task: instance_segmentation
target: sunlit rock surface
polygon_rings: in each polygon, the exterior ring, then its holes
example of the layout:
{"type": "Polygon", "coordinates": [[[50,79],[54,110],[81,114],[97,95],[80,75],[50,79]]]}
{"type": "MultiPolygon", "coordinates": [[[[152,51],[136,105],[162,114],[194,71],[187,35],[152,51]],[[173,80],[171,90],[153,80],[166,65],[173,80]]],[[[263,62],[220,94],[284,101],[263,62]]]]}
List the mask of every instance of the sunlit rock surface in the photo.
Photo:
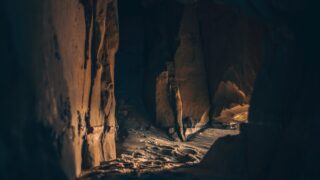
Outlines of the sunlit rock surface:
{"type": "Polygon", "coordinates": [[[215,118],[216,121],[224,123],[246,123],[248,120],[248,113],[249,105],[248,104],[244,105],[238,105],[231,108],[223,109],[219,116],[215,118]]]}
{"type": "MultiPolygon", "coordinates": [[[[27,3],[23,2],[17,2],[22,8],[18,10],[14,2],[6,1],[8,16],[13,19],[9,20],[17,31],[12,32],[12,37],[20,37],[17,42],[11,41],[19,52],[11,51],[18,55],[15,61],[20,61],[27,65],[20,65],[28,75],[28,80],[20,80],[28,82],[33,89],[28,96],[33,100],[18,99],[21,101],[32,102],[29,106],[35,109],[29,112],[30,117],[25,123],[30,125],[30,131],[38,131],[36,123],[43,126],[43,134],[50,134],[50,139],[44,141],[52,147],[52,154],[56,154],[54,161],[58,161],[66,175],[71,179],[80,174],[83,168],[95,166],[106,160],[115,159],[115,99],[113,90],[114,86],[113,76],[114,58],[118,44],[117,5],[117,0],[103,0],[94,5],[89,0],[84,4],[77,0],[51,0],[45,1],[35,0],[27,3]],[[95,14],[91,9],[100,10],[95,14]]],[[[19,130],[23,138],[26,134],[19,130]]],[[[28,143],[26,147],[33,146],[28,143]]],[[[31,141],[38,144],[36,141],[31,141]]]]}

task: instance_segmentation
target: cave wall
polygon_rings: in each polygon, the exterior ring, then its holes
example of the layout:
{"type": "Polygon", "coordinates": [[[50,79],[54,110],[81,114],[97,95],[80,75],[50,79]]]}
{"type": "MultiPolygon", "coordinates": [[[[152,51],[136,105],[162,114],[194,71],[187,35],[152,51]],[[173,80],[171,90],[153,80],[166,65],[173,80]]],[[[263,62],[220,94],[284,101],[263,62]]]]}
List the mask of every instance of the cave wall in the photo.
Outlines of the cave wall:
{"type": "Polygon", "coordinates": [[[314,23],[318,13],[316,3],[309,1],[270,1],[259,0],[255,1],[249,1],[250,5],[227,2],[238,7],[248,14],[256,13],[255,16],[259,18],[261,22],[268,24],[265,35],[265,47],[264,60],[257,75],[251,100],[249,115],[249,123],[241,125],[241,135],[221,138],[213,145],[201,164],[202,169],[207,168],[210,176],[236,177],[255,180],[256,179],[318,179],[320,175],[318,170],[320,146],[317,140],[319,119],[317,114],[319,106],[319,75],[319,62],[314,60],[319,56],[316,48],[319,29],[314,23]]]}
{"type": "MultiPolygon", "coordinates": [[[[81,2],[77,0],[63,1],[42,1],[34,0],[26,2],[5,2],[4,20],[8,25],[4,27],[6,32],[3,34],[8,38],[3,45],[9,44],[11,49],[8,54],[8,65],[15,72],[13,65],[19,70],[12,81],[6,81],[10,88],[17,80],[17,86],[7,90],[13,90],[17,93],[17,88],[24,86],[21,91],[27,90],[18,98],[10,94],[12,99],[17,99],[18,112],[22,115],[9,117],[17,118],[18,122],[12,122],[12,130],[16,128],[22,132],[14,132],[13,139],[20,139],[16,146],[7,145],[7,153],[17,156],[16,162],[23,165],[30,155],[29,161],[37,167],[43,166],[39,171],[48,173],[60,170],[61,177],[65,174],[72,179],[80,174],[83,169],[99,165],[103,161],[115,159],[115,108],[114,85],[114,66],[115,56],[118,46],[118,30],[117,1],[85,1],[81,2]],[[40,158],[34,155],[38,151],[40,158]],[[24,134],[31,134],[25,138],[24,134]],[[43,165],[46,161],[50,165],[43,165]]],[[[21,167],[15,176],[27,176],[42,178],[47,174],[37,174],[21,167]]]]}
{"type": "MultiPolygon", "coordinates": [[[[253,16],[248,15],[236,8],[208,1],[203,1],[196,3],[192,1],[188,2],[164,1],[142,1],[123,8],[124,12],[122,16],[123,26],[122,34],[124,38],[119,56],[119,98],[123,98],[136,103],[147,110],[150,119],[161,127],[166,127],[174,125],[174,111],[170,105],[169,99],[163,97],[170,95],[166,91],[167,84],[163,82],[165,74],[169,74],[168,63],[174,62],[174,71],[181,93],[183,118],[191,118],[197,122],[203,121],[202,125],[206,123],[208,119],[212,119],[220,113],[222,109],[227,108],[234,104],[248,104],[250,99],[256,74],[263,60],[265,24],[260,22],[253,16]],[[133,59],[127,63],[126,59],[133,59]],[[143,103],[139,100],[143,96],[143,103]],[[207,116],[211,111],[211,118],[207,116]],[[216,13],[211,13],[213,9],[216,13]]],[[[129,3],[123,0],[122,4],[129,3]]]]}
{"type": "Polygon", "coordinates": [[[194,4],[184,6],[183,16],[180,22],[180,28],[178,36],[179,45],[176,51],[174,60],[175,64],[175,72],[177,81],[181,92],[182,106],[183,118],[191,118],[202,125],[206,124],[208,120],[209,106],[209,99],[205,63],[204,63],[202,46],[196,7],[194,4]]]}
{"type": "Polygon", "coordinates": [[[239,8],[221,3],[217,3],[209,0],[205,0],[198,3],[198,12],[204,57],[207,74],[209,94],[210,95],[211,109],[210,115],[212,119],[220,113],[222,109],[227,108],[233,103],[238,104],[249,103],[256,76],[260,66],[264,59],[266,24],[260,21],[254,16],[239,8]]]}
{"type": "MultiPolygon", "coordinates": [[[[197,15],[197,11],[194,4],[182,5],[183,9],[180,15],[179,21],[176,22],[178,26],[178,30],[175,36],[169,38],[174,38],[172,41],[176,43],[176,47],[171,51],[173,58],[162,62],[163,67],[161,74],[156,77],[156,89],[154,95],[156,99],[155,105],[156,113],[156,124],[161,127],[175,127],[175,118],[176,110],[171,106],[172,101],[168,88],[170,85],[170,79],[172,75],[177,82],[181,97],[181,101],[182,109],[181,107],[182,119],[192,119],[194,124],[199,123],[198,125],[201,126],[205,125],[208,121],[209,103],[206,73],[203,57],[197,15]]],[[[149,63],[153,63],[153,59],[148,59],[149,63]]]]}
{"type": "Polygon", "coordinates": [[[158,3],[153,3],[144,11],[145,23],[144,33],[146,58],[145,63],[145,79],[144,83],[145,101],[148,111],[153,119],[161,126],[162,122],[168,126],[169,122],[174,123],[174,110],[170,106],[169,99],[165,100],[164,96],[168,96],[165,91],[167,84],[163,84],[165,73],[170,74],[168,66],[168,62],[174,62],[175,75],[181,94],[183,118],[191,118],[196,122],[203,121],[203,125],[210,119],[212,119],[220,113],[222,109],[227,108],[234,104],[248,104],[252,93],[256,74],[264,57],[264,53],[266,25],[253,16],[247,15],[242,11],[233,7],[206,0],[197,2],[176,2],[162,1],[158,3]],[[161,8],[166,7],[177,7],[173,12],[168,8],[165,15],[161,15],[161,8]],[[167,18],[167,24],[163,23],[167,18]],[[210,111],[211,117],[208,116],[210,111]]]}
{"type": "Polygon", "coordinates": [[[247,138],[248,150],[248,171],[250,179],[254,179],[259,176],[265,179],[315,179],[319,178],[318,166],[319,160],[320,145],[317,140],[317,124],[319,124],[319,118],[317,114],[319,106],[317,102],[319,99],[319,72],[317,69],[319,62],[313,60],[319,56],[314,48],[316,41],[313,39],[317,36],[318,28],[313,28],[313,20],[317,11],[311,6],[310,1],[294,1],[290,3],[283,1],[272,1],[270,4],[273,8],[271,12],[272,16],[272,24],[269,28],[267,47],[267,57],[258,75],[255,90],[252,96],[251,107],[249,115],[249,125],[243,129],[247,138]]]}
{"type": "Polygon", "coordinates": [[[163,0],[165,1],[154,2],[150,2],[145,4],[145,13],[144,17],[145,38],[145,63],[146,67],[145,71],[144,88],[143,90],[144,94],[144,98],[147,109],[153,122],[157,121],[156,120],[156,94],[157,88],[156,90],[157,79],[162,72],[167,71],[167,62],[174,62],[174,57],[178,44],[177,38],[180,26],[180,22],[182,17],[183,9],[183,5],[175,1],[163,0]]]}
{"type": "MultiPolygon", "coordinates": [[[[85,4],[75,0],[65,1],[46,1],[32,0],[27,2],[23,1],[4,1],[4,10],[0,11],[1,31],[3,38],[1,42],[1,80],[3,84],[1,96],[1,107],[3,122],[0,133],[1,179],[21,179],[28,177],[35,179],[62,179],[67,177],[72,178],[81,173],[83,157],[89,157],[86,165],[96,165],[102,161],[114,158],[114,114],[115,102],[113,92],[113,73],[114,57],[118,44],[118,33],[115,1],[109,1],[108,8],[101,11],[107,14],[101,18],[94,9],[92,4],[85,4]],[[99,146],[91,146],[97,142],[99,146]]],[[[227,13],[230,8],[199,0],[199,7],[200,34],[204,37],[202,47],[206,67],[211,67],[207,74],[210,99],[212,104],[213,93],[223,79],[233,80],[244,92],[251,91],[251,78],[248,85],[237,81],[237,75],[227,76],[231,64],[248,58],[256,68],[255,59],[260,56],[260,48],[255,46],[253,42],[262,37],[266,38],[264,61],[258,75],[251,100],[249,124],[241,126],[241,135],[237,137],[227,137],[220,140],[220,153],[212,155],[219,156],[220,162],[210,157],[217,148],[215,145],[205,158],[209,164],[204,163],[202,168],[208,168],[211,174],[215,174],[218,166],[223,170],[228,169],[228,165],[222,167],[221,161],[229,161],[229,169],[243,168],[238,173],[252,179],[312,179],[319,176],[318,168],[320,147],[318,139],[319,116],[319,64],[316,60],[318,56],[316,38],[319,30],[316,24],[316,6],[308,6],[309,1],[296,0],[289,6],[287,1],[272,1],[256,0],[246,9],[255,8],[248,13],[256,12],[261,21],[271,23],[266,32],[258,30],[258,35],[249,36],[249,42],[240,39],[248,45],[238,44],[235,28],[247,35],[250,29],[261,28],[255,22],[247,24],[249,20],[245,17],[227,13]],[[221,21],[210,24],[212,13],[201,15],[201,12],[209,11],[211,6],[222,17],[213,17],[221,21]],[[224,51],[209,51],[210,49],[236,49],[235,54],[224,51]],[[224,158],[236,151],[240,152],[233,154],[235,158],[242,157],[234,164],[233,158],[224,158]],[[230,45],[209,44],[220,41],[230,45]],[[228,151],[224,148],[225,140],[228,144],[228,151]],[[204,32],[207,28],[217,33],[204,32]],[[206,38],[216,40],[208,42],[204,41],[206,38]],[[221,39],[232,36],[232,40],[221,39]],[[219,59],[226,59],[226,61],[215,61],[219,59]]],[[[167,47],[176,38],[167,38],[167,28],[161,29],[165,20],[162,16],[170,19],[171,15],[156,14],[167,6],[150,6],[150,16],[146,18],[146,32],[150,38],[146,48],[150,54],[145,55],[154,61],[148,61],[147,77],[146,82],[151,80],[150,87],[145,88],[146,95],[151,97],[150,103],[154,108],[155,79],[165,66],[165,61],[172,58],[179,46],[167,47]],[[151,25],[153,20],[158,20],[156,28],[151,25]],[[157,56],[160,50],[166,57],[157,56]]],[[[243,71],[248,72],[241,62],[233,74],[243,71]]],[[[181,26],[174,26],[173,34],[177,35],[181,26]]],[[[218,175],[230,175],[230,171],[225,171],[218,175]]],[[[174,22],[178,21],[183,12],[180,8],[179,17],[174,22]]],[[[246,77],[246,73],[239,76],[246,77]]],[[[107,6],[94,6],[98,8],[107,6]]]]}
{"type": "Polygon", "coordinates": [[[2,88],[1,89],[1,112],[0,149],[0,179],[67,179],[58,159],[59,155],[52,144],[54,137],[52,134],[53,130],[40,124],[37,116],[36,101],[37,97],[36,90],[36,83],[33,75],[36,65],[32,51],[34,52],[39,50],[34,46],[39,30],[36,31],[34,27],[39,27],[41,23],[40,10],[41,5],[29,0],[29,4],[19,0],[22,6],[17,6],[11,1],[2,1],[2,10],[0,13],[0,31],[3,38],[0,43],[0,51],[1,55],[0,68],[2,88]]]}

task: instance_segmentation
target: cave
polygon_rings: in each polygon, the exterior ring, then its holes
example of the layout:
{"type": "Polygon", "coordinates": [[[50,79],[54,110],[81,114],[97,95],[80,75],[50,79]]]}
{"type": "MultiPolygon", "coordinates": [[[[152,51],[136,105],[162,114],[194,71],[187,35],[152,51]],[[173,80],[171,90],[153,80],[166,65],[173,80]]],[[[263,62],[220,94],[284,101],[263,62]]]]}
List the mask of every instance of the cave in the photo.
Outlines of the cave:
{"type": "Polygon", "coordinates": [[[4,0],[0,18],[2,39],[0,43],[1,60],[1,108],[2,120],[0,144],[0,179],[202,179],[233,180],[316,179],[320,178],[319,107],[320,78],[317,46],[318,24],[316,3],[308,0],[152,0],[46,0],[14,1],[4,0]]]}

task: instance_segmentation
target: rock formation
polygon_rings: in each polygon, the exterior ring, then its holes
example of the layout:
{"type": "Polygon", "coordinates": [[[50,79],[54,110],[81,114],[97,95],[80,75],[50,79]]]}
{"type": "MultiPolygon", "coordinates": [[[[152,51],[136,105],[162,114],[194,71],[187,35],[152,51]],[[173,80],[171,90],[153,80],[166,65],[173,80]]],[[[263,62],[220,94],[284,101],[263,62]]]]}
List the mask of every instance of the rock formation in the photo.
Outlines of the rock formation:
{"type": "Polygon", "coordinates": [[[183,15],[180,24],[180,28],[178,38],[180,43],[175,54],[175,71],[177,82],[179,85],[183,110],[183,119],[192,119],[194,122],[193,129],[198,123],[198,126],[203,126],[208,122],[209,118],[207,115],[209,110],[210,105],[209,100],[208,89],[205,65],[203,54],[200,32],[199,31],[199,24],[197,16],[197,10],[195,4],[185,5],[183,15]]]}
{"type": "MultiPolygon", "coordinates": [[[[177,48],[170,52],[174,54],[172,57],[173,62],[162,62],[168,68],[157,77],[156,94],[156,120],[160,127],[168,128],[168,122],[171,122],[171,128],[173,123],[178,125],[175,129],[183,140],[185,135],[183,124],[183,120],[188,119],[194,121],[193,126],[188,128],[194,128],[197,123],[203,126],[208,122],[209,101],[208,96],[206,74],[202,53],[196,9],[194,5],[188,5],[183,8],[180,20],[176,22],[179,26],[179,30],[176,36],[170,37],[168,38],[177,38],[177,48]],[[169,86],[169,92],[166,92],[166,86],[169,86]],[[164,96],[169,96],[168,102],[164,102],[168,99],[164,96]],[[170,111],[171,108],[172,113],[165,113],[170,111]]],[[[150,59],[151,63],[153,63],[154,59],[150,59]]],[[[171,43],[175,41],[171,39],[171,43]]]]}
{"type": "MultiPolygon", "coordinates": [[[[0,131],[0,179],[75,179],[88,169],[98,167],[102,162],[116,159],[116,98],[122,102],[118,109],[122,113],[120,129],[126,129],[138,119],[130,117],[135,113],[149,123],[143,127],[158,133],[157,128],[150,127],[151,122],[160,128],[177,131],[182,140],[203,127],[211,120],[225,121],[246,121],[249,116],[249,122],[240,126],[240,135],[221,138],[212,147],[199,168],[212,176],[257,179],[312,179],[320,177],[318,169],[320,149],[318,137],[319,117],[319,63],[315,60],[318,56],[316,36],[319,32],[316,22],[317,6],[310,6],[311,1],[257,0],[236,1],[218,0],[150,0],[130,1],[120,0],[122,4],[119,9],[122,13],[118,19],[118,0],[46,0],[15,1],[3,0],[0,15],[2,39],[0,43],[1,59],[0,63],[2,127],[0,131]],[[116,55],[121,37],[123,43],[121,51],[116,55]],[[122,61],[116,64],[116,58],[122,61]],[[129,110],[124,107],[135,107],[129,110]]],[[[161,155],[174,150],[162,145],[161,155]]],[[[189,150],[176,157],[182,158],[193,151],[189,150]]]]}
{"type": "Polygon", "coordinates": [[[156,83],[156,124],[160,127],[165,128],[171,134],[176,131],[178,135],[182,141],[186,141],[182,114],[183,116],[183,109],[181,96],[178,83],[177,85],[175,74],[175,68],[173,62],[167,64],[167,71],[162,72],[158,78],[156,83]]]}
{"type": "Polygon", "coordinates": [[[270,23],[265,32],[264,61],[258,73],[250,103],[249,122],[241,126],[241,132],[239,136],[221,138],[218,142],[213,145],[202,164],[201,169],[208,166],[209,174],[224,177],[232,176],[251,180],[260,179],[317,179],[319,175],[318,168],[320,147],[318,141],[314,140],[318,137],[317,128],[320,120],[316,116],[319,106],[319,79],[318,62],[314,61],[318,54],[314,47],[316,43],[314,39],[319,30],[314,25],[316,6],[310,6],[311,1],[276,1],[252,0],[250,5],[241,3],[241,7],[247,8],[249,14],[252,7],[264,22],[270,23]],[[235,156],[230,158],[230,154],[235,156]]]}
{"type": "MultiPolygon", "coordinates": [[[[14,7],[14,2],[5,1],[6,17],[11,17],[7,20],[14,23],[5,28],[16,29],[12,34],[4,33],[9,37],[20,37],[12,42],[12,53],[18,49],[19,56],[14,58],[17,63],[17,67],[24,69],[25,74],[20,81],[27,81],[32,88],[20,101],[32,102],[29,109],[31,114],[17,123],[29,124],[30,131],[34,130],[39,137],[33,137],[34,141],[29,137],[24,140],[27,146],[21,145],[29,148],[33,143],[41,145],[41,141],[47,142],[46,150],[38,150],[44,153],[37,152],[41,157],[29,155],[35,159],[28,159],[29,162],[49,162],[43,159],[47,157],[54,162],[52,166],[60,166],[64,173],[71,179],[79,175],[84,168],[96,166],[102,162],[116,158],[115,140],[116,122],[115,116],[114,71],[115,54],[117,50],[119,37],[118,32],[117,0],[93,1],[64,0],[44,1],[33,0],[27,3],[21,1],[21,7],[25,5],[23,9],[15,11],[11,11],[14,7]],[[51,155],[45,155],[48,150],[51,155]],[[25,62],[30,62],[27,66],[25,62]]],[[[44,174],[35,174],[34,179],[45,179],[44,174]]],[[[31,171],[26,169],[24,174],[33,176],[31,171]]],[[[21,173],[16,173],[16,179],[21,179],[21,173]]],[[[21,134],[27,134],[26,130],[21,130],[21,134]]],[[[21,105],[21,109],[26,109],[25,105],[21,105]]],[[[40,169],[49,168],[43,165],[40,169]]],[[[34,146],[36,150],[41,148],[34,146]]],[[[29,153],[29,149],[24,151],[29,153]]]]}
{"type": "MultiPolygon", "coordinates": [[[[167,63],[173,63],[175,76],[181,97],[182,109],[182,124],[189,124],[188,131],[193,133],[205,126],[209,120],[214,120],[224,108],[231,108],[236,105],[249,103],[256,72],[262,60],[262,45],[255,45],[263,40],[264,27],[253,18],[245,16],[242,12],[235,12],[232,8],[207,1],[196,3],[192,1],[145,1],[139,3],[121,1],[120,6],[120,22],[123,26],[122,32],[123,42],[117,57],[119,58],[116,75],[118,79],[117,92],[117,98],[129,107],[135,106],[140,107],[129,110],[138,112],[145,117],[149,117],[150,122],[156,122],[158,127],[166,129],[173,126],[178,121],[174,120],[175,109],[170,104],[170,93],[166,91],[169,77],[167,63]],[[216,13],[211,15],[211,9],[215,9],[216,13]],[[226,17],[226,25],[222,19],[226,17]],[[235,33],[241,34],[239,39],[235,33]],[[230,40],[224,42],[224,37],[230,40]],[[226,88],[230,90],[225,92],[226,88]]],[[[136,123],[123,120],[129,122],[119,122],[125,126],[136,123]]]]}
{"type": "Polygon", "coordinates": [[[83,167],[91,167],[98,166],[103,161],[111,160],[116,158],[115,141],[116,126],[115,111],[114,80],[114,74],[115,54],[118,48],[118,41],[119,37],[118,30],[117,1],[105,1],[83,1],[83,5],[85,10],[86,26],[85,56],[84,69],[91,72],[91,78],[88,99],[88,104],[87,111],[85,115],[86,127],[86,134],[84,138],[83,155],[83,167]]]}

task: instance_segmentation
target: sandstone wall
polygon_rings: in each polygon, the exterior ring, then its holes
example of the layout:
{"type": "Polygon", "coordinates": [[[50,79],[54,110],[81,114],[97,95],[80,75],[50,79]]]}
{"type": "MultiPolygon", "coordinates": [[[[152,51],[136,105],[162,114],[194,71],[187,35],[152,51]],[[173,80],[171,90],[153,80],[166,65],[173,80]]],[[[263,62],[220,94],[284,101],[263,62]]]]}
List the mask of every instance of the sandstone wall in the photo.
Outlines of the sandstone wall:
{"type": "Polygon", "coordinates": [[[82,169],[99,165],[102,161],[115,159],[115,128],[116,124],[115,113],[114,80],[114,68],[115,56],[118,46],[118,28],[117,1],[83,1],[73,0],[65,1],[61,0],[47,1],[34,0],[26,2],[6,2],[5,14],[8,18],[10,31],[5,35],[15,40],[7,42],[12,43],[12,54],[18,54],[15,58],[17,68],[21,68],[28,75],[24,77],[17,76],[23,82],[24,78],[29,82],[24,86],[31,86],[30,95],[25,95],[33,97],[32,101],[26,97],[21,98],[20,101],[33,102],[30,113],[32,118],[20,120],[21,127],[27,127],[28,122],[35,125],[30,128],[40,137],[38,125],[42,127],[44,133],[50,135],[50,139],[45,140],[51,149],[42,151],[44,152],[51,150],[57,157],[52,162],[58,162],[69,178],[73,178],[81,173],[82,169]],[[18,8],[14,4],[19,4],[18,8]]]}

